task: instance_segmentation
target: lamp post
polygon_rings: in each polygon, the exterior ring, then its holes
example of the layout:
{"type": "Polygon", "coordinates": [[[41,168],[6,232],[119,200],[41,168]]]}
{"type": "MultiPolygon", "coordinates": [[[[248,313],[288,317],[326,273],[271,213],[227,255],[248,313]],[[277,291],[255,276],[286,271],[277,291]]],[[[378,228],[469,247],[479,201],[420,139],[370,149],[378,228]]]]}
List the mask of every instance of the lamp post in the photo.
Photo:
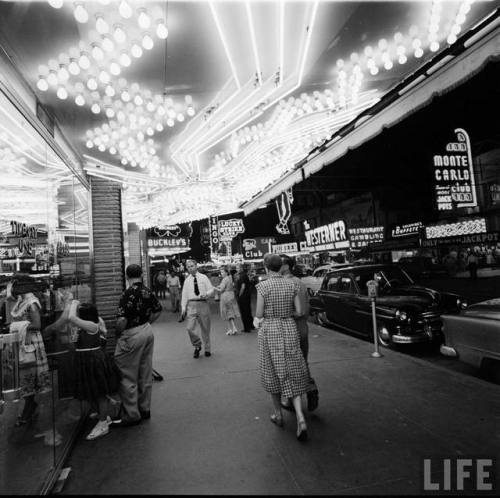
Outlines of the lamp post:
{"type": "Polygon", "coordinates": [[[375,349],[371,356],[375,358],[379,358],[383,355],[379,352],[378,337],[377,327],[376,310],[376,299],[378,295],[378,284],[375,280],[371,280],[367,282],[368,294],[371,300],[372,317],[374,344],[375,349]]]}

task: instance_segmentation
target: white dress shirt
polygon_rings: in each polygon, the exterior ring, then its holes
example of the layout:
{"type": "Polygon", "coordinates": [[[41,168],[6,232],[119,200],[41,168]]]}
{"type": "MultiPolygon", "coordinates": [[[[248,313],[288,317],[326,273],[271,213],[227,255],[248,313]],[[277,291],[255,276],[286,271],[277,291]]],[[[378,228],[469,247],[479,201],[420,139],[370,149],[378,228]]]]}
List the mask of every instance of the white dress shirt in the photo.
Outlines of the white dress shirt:
{"type": "Polygon", "coordinates": [[[215,290],[210,281],[208,277],[204,274],[197,272],[195,275],[197,279],[198,287],[200,294],[197,296],[194,291],[194,280],[193,275],[189,274],[185,279],[182,291],[182,297],[181,302],[182,310],[185,311],[189,300],[198,300],[203,299],[214,294],[215,290]]]}

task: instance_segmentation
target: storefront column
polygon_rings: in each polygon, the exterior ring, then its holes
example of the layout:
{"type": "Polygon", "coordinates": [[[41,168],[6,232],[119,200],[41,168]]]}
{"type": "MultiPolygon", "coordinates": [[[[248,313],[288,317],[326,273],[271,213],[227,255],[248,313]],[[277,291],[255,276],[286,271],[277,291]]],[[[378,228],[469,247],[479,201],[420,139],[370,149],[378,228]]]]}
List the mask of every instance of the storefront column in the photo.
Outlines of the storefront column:
{"type": "Polygon", "coordinates": [[[91,182],[92,214],[92,224],[94,263],[94,273],[93,278],[95,302],[101,317],[105,320],[108,331],[108,350],[114,350],[115,343],[114,339],[115,319],[120,296],[125,287],[121,195],[121,188],[118,183],[98,178],[92,177],[91,182]]]}

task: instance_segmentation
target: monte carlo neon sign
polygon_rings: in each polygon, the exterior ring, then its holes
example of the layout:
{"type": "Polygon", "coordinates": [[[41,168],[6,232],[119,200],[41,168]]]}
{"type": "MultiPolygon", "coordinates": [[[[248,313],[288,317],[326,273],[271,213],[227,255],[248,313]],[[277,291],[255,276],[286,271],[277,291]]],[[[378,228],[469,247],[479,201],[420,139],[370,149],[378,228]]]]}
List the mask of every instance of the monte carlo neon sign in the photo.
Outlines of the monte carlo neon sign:
{"type": "Polygon", "coordinates": [[[435,183],[435,188],[437,207],[439,211],[447,211],[456,208],[472,207],[477,206],[477,201],[474,177],[472,157],[469,137],[466,131],[460,128],[453,130],[456,135],[455,141],[447,143],[444,154],[437,154],[433,156],[433,160],[435,183]]]}

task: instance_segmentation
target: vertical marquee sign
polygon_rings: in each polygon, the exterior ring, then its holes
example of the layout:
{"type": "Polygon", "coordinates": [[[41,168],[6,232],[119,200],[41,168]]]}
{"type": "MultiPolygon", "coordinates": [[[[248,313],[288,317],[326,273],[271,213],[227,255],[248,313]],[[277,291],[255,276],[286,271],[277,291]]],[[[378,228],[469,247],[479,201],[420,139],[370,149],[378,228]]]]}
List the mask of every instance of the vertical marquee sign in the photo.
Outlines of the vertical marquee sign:
{"type": "Polygon", "coordinates": [[[281,234],[291,234],[288,226],[288,222],[291,216],[291,206],[293,202],[293,194],[292,189],[288,189],[288,190],[282,193],[276,201],[275,200],[279,219],[279,223],[276,227],[277,232],[281,234]]]}
{"type": "Polygon", "coordinates": [[[444,154],[437,154],[433,156],[433,160],[437,209],[440,211],[448,211],[457,208],[472,207],[477,206],[477,201],[475,185],[471,150],[469,137],[466,131],[458,127],[454,132],[456,136],[455,141],[449,142],[446,146],[444,154]]]}
{"type": "Polygon", "coordinates": [[[210,238],[210,242],[211,252],[215,254],[218,253],[220,240],[219,231],[218,220],[218,216],[211,216],[209,220],[210,238]]]}

